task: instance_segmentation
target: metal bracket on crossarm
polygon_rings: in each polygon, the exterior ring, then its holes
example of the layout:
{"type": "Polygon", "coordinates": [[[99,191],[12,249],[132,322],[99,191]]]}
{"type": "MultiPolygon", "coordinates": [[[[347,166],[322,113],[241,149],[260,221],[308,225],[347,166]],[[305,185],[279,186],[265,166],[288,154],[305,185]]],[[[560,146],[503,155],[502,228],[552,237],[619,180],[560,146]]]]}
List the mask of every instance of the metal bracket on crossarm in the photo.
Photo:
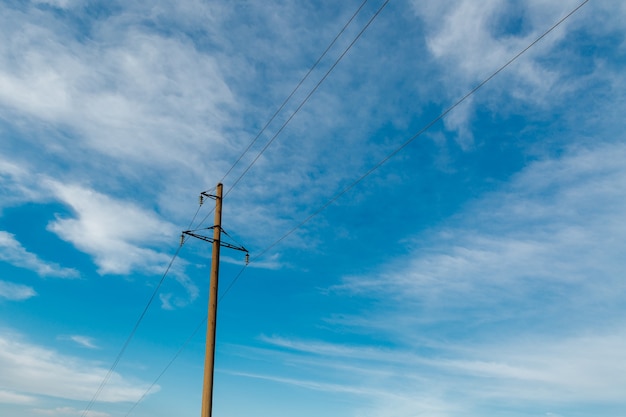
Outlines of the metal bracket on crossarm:
{"type": "MultiPolygon", "coordinates": [[[[197,230],[190,230],[181,232],[185,235],[191,236],[204,241],[212,243],[216,240],[212,237],[205,236],[197,233],[196,234],[197,230]]],[[[248,255],[248,250],[242,246],[237,246],[220,240],[219,242],[220,246],[244,252],[248,255]]],[[[198,230],[213,230],[217,226],[213,226],[203,229],[198,230]]],[[[221,227],[220,231],[228,235],[221,227]]]]}

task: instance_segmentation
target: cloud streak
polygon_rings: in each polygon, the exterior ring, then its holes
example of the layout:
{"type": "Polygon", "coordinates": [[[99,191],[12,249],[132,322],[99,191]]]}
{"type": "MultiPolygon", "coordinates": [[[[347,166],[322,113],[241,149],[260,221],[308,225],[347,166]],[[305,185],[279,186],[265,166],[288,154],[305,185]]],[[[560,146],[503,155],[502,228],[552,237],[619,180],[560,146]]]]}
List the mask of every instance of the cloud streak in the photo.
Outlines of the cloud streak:
{"type": "Polygon", "coordinates": [[[16,239],[14,235],[5,231],[0,231],[0,260],[21,268],[29,269],[35,272],[40,276],[44,277],[75,278],[79,277],[79,273],[75,269],[65,268],[58,265],[59,264],[45,262],[36,255],[26,250],[16,239]]]}
{"type": "Polygon", "coordinates": [[[25,285],[17,284],[1,280],[0,279],[0,298],[3,298],[14,301],[20,301],[28,299],[37,295],[37,294],[33,288],[25,285]]]}
{"type": "Polygon", "coordinates": [[[99,412],[90,410],[86,412],[74,408],[68,407],[59,407],[52,409],[47,409],[37,408],[32,410],[38,415],[49,416],[58,416],[62,417],[69,416],[80,416],[84,415],[86,417],[110,417],[111,414],[103,412],[99,412]]]}
{"type": "Polygon", "coordinates": [[[570,403],[583,407],[592,403],[620,403],[626,384],[624,373],[624,332],[626,328],[623,324],[604,333],[596,333],[568,338],[534,338],[524,343],[514,340],[492,340],[481,344],[465,343],[461,344],[449,343],[435,351],[416,345],[407,350],[331,343],[312,340],[291,340],[279,337],[263,338],[268,347],[253,351],[257,357],[275,358],[271,361],[278,366],[273,373],[258,374],[243,372],[232,372],[240,376],[263,379],[303,388],[355,395],[379,406],[373,415],[380,416],[387,415],[380,404],[411,404],[415,411],[423,408],[414,398],[421,398],[421,404],[431,404],[444,416],[455,415],[459,409],[464,409],[471,414],[494,403],[514,404],[520,401],[530,401],[536,404],[570,403]],[[285,378],[278,372],[285,365],[295,377],[285,378]],[[444,406],[450,396],[456,399],[444,406]]]}
{"type": "MultiPolygon", "coordinates": [[[[60,354],[52,350],[18,340],[14,337],[0,336],[0,367],[4,370],[0,375],[0,387],[10,387],[16,394],[24,396],[47,396],[72,400],[89,401],[108,371],[98,365],[60,354]]],[[[131,381],[115,372],[99,397],[100,402],[130,402],[138,400],[146,390],[147,384],[131,381]]]]}
{"type": "Polygon", "coordinates": [[[32,404],[36,403],[37,399],[35,397],[21,394],[10,391],[0,389],[0,403],[11,404],[32,404]]]}

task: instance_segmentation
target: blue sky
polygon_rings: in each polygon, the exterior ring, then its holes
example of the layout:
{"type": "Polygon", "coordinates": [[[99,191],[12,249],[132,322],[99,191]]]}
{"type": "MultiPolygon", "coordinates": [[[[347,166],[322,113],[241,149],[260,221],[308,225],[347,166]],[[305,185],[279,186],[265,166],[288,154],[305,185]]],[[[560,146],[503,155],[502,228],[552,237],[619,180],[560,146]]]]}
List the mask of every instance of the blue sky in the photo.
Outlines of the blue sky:
{"type": "MultiPolygon", "coordinates": [[[[618,1],[592,0],[476,92],[366,178],[280,242],[275,242],[376,165],[579,5],[580,1],[391,0],[295,115],[289,118],[384,2],[369,0],[293,97],[225,179],[223,228],[250,251],[253,261],[240,276],[243,254],[222,250],[221,295],[239,277],[219,303],[214,415],[416,417],[487,416],[624,417],[626,384],[626,217],[626,121],[626,5],[618,1]],[[273,136],[274,140],[239,182],[239,177],[273,136]]],[[[200,407],[210,246],[196,239],[185,242],[122,358],[92,408],[84,413],[179,247],[179,239],[198,208],[198,193],[215,187],[362,3],[358,1],[171,1],[0,0],[0,415],[28,417],[198,416],[200,407]],[[199,325],[200,330],[139,404],[129,412],[199,325]]],[[[212,224],[209,201],[195,217],[205,227],[212,224]]]]}

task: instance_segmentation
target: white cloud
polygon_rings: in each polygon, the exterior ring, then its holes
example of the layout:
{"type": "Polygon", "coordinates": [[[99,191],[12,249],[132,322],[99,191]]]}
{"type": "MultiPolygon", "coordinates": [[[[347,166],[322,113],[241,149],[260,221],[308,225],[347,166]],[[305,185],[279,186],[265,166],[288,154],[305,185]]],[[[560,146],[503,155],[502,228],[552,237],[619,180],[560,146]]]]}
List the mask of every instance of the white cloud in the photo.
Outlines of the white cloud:
{"type": "MultiPolygon", "coordinates": [[[[441,75],[445,88],[447,100],[459,98],[493,73],[525,48],[581,2],[574,1],[553,3],[537,0],[514,3],[504,0],[482,1],[479,6],[471,0],[446,0],[432,3],[414,1],[413,6],[416,13],[422,20],[426,29],[426,40],[429,51],[442,68],[441,75]]],[[[541,109],[562,95],[554,92],[568,89],[569,80],[559,70],[542,58],[555,53],[554,49],[567,35],[571,28],[577,25],[575,16],[548,35],[490,83],[489,94],[479,93],[474,104],[455,109],[444,121],[445,128],[458,133],[460,145],[466,149],[473,140],[470,127],[475,107],[495,102],[499,103],[499,111],[503,111],[501,102],[493,98],[508,96],[541,109]]]]}
{"type": "Polygon", "coordinates": [[[65,9],[71,8],[83,3],[85,1],[83,0],[31,0],[36,4],[44,4],[60,8],[65,9]]]}
{"type": "Polygon", "coordinates": [[[13,283],[2,280],[0,280],[0,298],[5,298],[9,300],[19,301],[27,299],[37,295],[37,294],[33,288],[28,286],[13,283]]]}
{"type": "Polygon", "coordinates": [[[42,409],[38,408],[33,410],[36,414],[40,415],[49,416],[61,416],[59,417],[74,416],[97,417],[109,417],[112,415],[108,413],[90,410],[86,412],[74,408],[68,407],[58,407],[54,409],[42,409]]]}
{"type": "MultiPolygon", "coordinates": [[[[60,398],[83,401],[89,401],[98,388],[108,371],[100,366],[77,358],[63,355],[47,348],[20,341],[12,334],[11,337],[0,336],[0,367],[3,371],[0,375],[0,386],[9,387],[18,394],[27,396],[42,395],[60,398]]],[[[114,372],[98,399],[102,402],[128,402],[137,401],[143,394],[148,385],[130,380],[114,372]]]]}
{"type": "MultiPolygon", "coordinates": [[[[240,11],[229,4],[208,5],[200,1],[176,2],[156,1],[148,5],[128,3],[104,19],[83,22],[89,33],[88,40],[68,29],[54,14],[34,8],[26,11],[6,7],[0,17],[0,101],[6,120],[18,133],[10,140],[18,144],[12,159],[31,166],[30,171],[71,184],[82,183],[89,177],[89,187],[111,196],[124,187],[135,189],[139,199],[148,200],[165,215],[189,216],[181,202],[214,183],[243,148],[256,128],[294,85],[303,68],[302,48],[305,43],[283,35],[289,29],[302,39],[319,38],[318,30],[336,30],[335,22],[326,22],[312,34],[301,29],[298,19],[306,19],[292,2],[270,6],[260,3],[240,11]],[[184,30],[173,34],[158,30],[164,22],[173,22],[197,36],[187,36],[184,30]],[[249,13],[264,28],[241,25],[239,12],[249,13]],[[257,67],[281,63],[280,71],[257,71],[257,67]],[[240,50],[239,54],[223,54],[229,50],[240,50]]],[[[240,188],[245,198],[235,197],[231,221],[259,241],[278,236],[293,224],[295,210],[304,215],[319,196],[335,188],[337,168],[352,174],[354,166],[363,163],[359,154],[346,159],[320,148],[320,137],[313,141],[282,141],[286,148],[266,153],[255,169],[258,175],[249,175],[240,188]],[[307,169],[320,163],[327,167],[315,171],[323,173],[312,178],[307,169]],[[294,194],[307,201],[294,210],[294,194]],[[269,203],[262,206],[255,203],[259,198],[269,203]],[[307,193],[301,193],[300,185],[307,184],[307,193]],[[283,187],[267,187],[271,183],[281,183],[283,187]]],[[[301,113],[297,118],[305,124],[298,129],[327,129],[319,134],[323,144],[336,150],[335,137],[323,119],[340,120],[346,141],[365,148],[353,124],[323,106],[311,114],[301,113]]],[[[100,271],[128,269],[127,265],[111,265],[99,260],[100,271]]],[[[319,51],[317,45],[306,57],[307,64],[319,51]]],[[[372,106],[382,107],[364,91],[372,106]]],[[[341,99],[333,105],[343,107],[341,99]]]]}
{"type": "Polygon", "coordinates": [[[42,198],[37,181],[33,181],[33,175],[26,169],[22,166],[12,161],[9,161],[0,156],[0,197],[0,213],[3,208],[14,205],[18,205],[26,201],[40,201],[42,198]]]}
{"type": "Polygon", "coordinates": [[[0,403],[19,404],[34,404],[37,400],[35,397],[21,394],[10,391],[0,389],[0,403]]]}
{"type": "Polygon", "coordinates": [[[228,373],[232,375],[266,380],[319,391],[323,391],[335,393],[356,395],[372,397],[382,395],[386,397],[390,397],[397,398],[398,396],[388,391],[383,392],[379,390],[369,389],[366,387],[361,387],[345,384],[347,385],[327,383],[320,383],[319,381],[281,377],[264,374],[256,374],[243,372],[229,371],[228,373]]]}
{"type": "Polygon", "coordinates": [[[134,270],[160,273],[167,264],[169,257],[143,245],[154,246],[175,238],[177,231],[173,225],[163,220],[151,211],[142,208],[130,202],[115,199],[90,189],[79,186],[50,182],[51,187],[59,200],[71,207],[75,214],[74,218],[58,218],[48,225],[48,229],[63,239],[73,244],[80,250],[93,256],[101,274],[126,274],[134,270]]]}
{"type": "Polygon", "coordinates": [[[16,240],[14,235],[5,231],[0,231],[0,260],[7,262],[15,266],[32,270],[41,276],[48,276],[64,278],[77,278],[79,275],[76,269],[64,268],[54,263],[49,263],[42,260],[36,255],[28,251],[16,240]]]}
{"type": "Polygon", "coordinates": [[[58,339],[61,340],[69,340],[74,342],[82,347],[92,349],[96,349],[99,347],[95,343],[94,339],[91,337],[79,335],[71,335],[67,336],[59,336],[58,339]]]}
{"type": "Polygon", "coordinates": [[[173,294],[169,293],[159,293],[159,298],[161,302],[161,308],[165,310],[174,310],[174,306],[173,306],[171,301],[173,294]]]}
{"type": "Polygon", "coordinates": [[[85,336],[75,335],[71,335],[73,336],[69,336],[70,339],[80,345],[84,347],[92,349],[97,348],[97,347],[94,343],[93,338],[85,336]]]}

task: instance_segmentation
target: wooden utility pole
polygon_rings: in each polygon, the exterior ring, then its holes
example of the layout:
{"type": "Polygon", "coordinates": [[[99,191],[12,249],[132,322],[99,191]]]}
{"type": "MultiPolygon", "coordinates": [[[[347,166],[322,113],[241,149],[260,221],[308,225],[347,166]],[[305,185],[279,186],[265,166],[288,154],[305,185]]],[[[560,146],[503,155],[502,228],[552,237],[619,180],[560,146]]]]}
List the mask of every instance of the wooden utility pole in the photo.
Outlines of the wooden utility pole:
{"type": "Polygon", "coordinates": [[[207,242],[212,243],[212,253],[209,292],[208,316],[205,353],[204,376],[202,396],[202,400],[201,417],[212,417],[213,388],[217,314],[219,265],[220,247],[223,246],[232,249],[238,250],[246,253],[246,266],[249,261],[248,251],[245,247],[221,241],[221,235],[223,230],[221,226],[222,208],[223,185],[218,182],[216,190],[216,195],[212,195],[207,192],[202,192],[200,196],[200,204],[203,204],[204,197],[215,199],[216,203],[214,221],[214,226],[205,228],[183,231],[181,238],[181,246],[184,242],[184,235],[191,236],[207,242]],[[214,230],[212,238],[199,233],[200,230],[214,230]]]}
{"type": "Polygon", "coordinates": [[[215,199],[216,203],[213,231],[212,254],[210,276],[207,331],[206,338],[205,357],[201,417],[211,417],[212,413],[213,382],[214,376],[215,343],[217,316],[217,303],[218,287],[221,226],[223,185],[218,183],[215,199]]]}

